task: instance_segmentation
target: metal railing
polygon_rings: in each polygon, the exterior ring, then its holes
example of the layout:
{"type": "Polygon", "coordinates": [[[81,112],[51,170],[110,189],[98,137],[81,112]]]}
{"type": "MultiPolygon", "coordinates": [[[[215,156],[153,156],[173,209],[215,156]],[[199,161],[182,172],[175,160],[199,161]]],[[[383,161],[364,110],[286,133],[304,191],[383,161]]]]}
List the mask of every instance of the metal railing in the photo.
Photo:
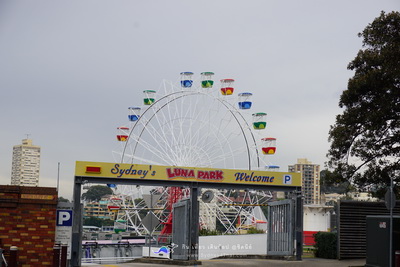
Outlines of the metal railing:
{"type": "Polygon", "coordinates": [[[156,247],[171,244],[171,235],[148,235],[143,237],[143,239],[128,239],[116,240],[112,243],[114,241],[108,240],[84,241],[82,245],[82,256],[81,263],[94,263],[98,264],[107,263],[121,263],[133,260],[137,258],[141,258],[143,255],[143,247],[156,247]]]}
{"type": "Polygon", "coordinates": [[[121,263],[132,260],[138,258],[142,256],[142,244],[137,245],[133,244],[128,241],[122,240],[117,243],[113,243],[105,244],[100,241],[89,241],[82,244],[82,263],[121,263]]]}

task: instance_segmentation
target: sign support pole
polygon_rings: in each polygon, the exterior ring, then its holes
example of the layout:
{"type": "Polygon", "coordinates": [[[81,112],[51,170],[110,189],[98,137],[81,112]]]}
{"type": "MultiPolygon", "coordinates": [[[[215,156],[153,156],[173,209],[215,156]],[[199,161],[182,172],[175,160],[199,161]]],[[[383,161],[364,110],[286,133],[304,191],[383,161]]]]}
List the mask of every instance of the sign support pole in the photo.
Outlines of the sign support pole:
{"type": "Polygon", "coordinates": [[[80,201],[81,197],[81,185],[82,183],[81,178],[75,177],[75,180],[73,194],[73,214],[74,214],[72,230],[72,236],[71,259],[71,267],[81,267],[81,255],[82,233],[83,229],[82,224],[82,206],[80,201]]]}
{"type": "Polygon", "coordinates": [[[190,197],[191,199],[190,204],[191,202],[190,211],[190,228],[189,245],[190,243],[189,252],[189,260],[192,260],[197,261],[198,259],[198,250],[199,236],[198,238],[199,230],[199,215],[198,194],[199,192],[198,187],[191,187],[190,197]]]}
{"type": "Polygon", "coordinates": [[[390,250],[389,261],[389,266],[393,266],[393,209],[395,202],[393,201],[395,201],[393,197],[393,176],[391,176],[390,185],[390,196],[389,200],[390,204],[389,203],[390,209],[390,227],[389,231],[390,239],[390,245],[389,252],[390,250]]]}
{"type": "Polygon", "coordinates": [[[295,214],[295,234],[296,246],[295,244],[296,252],[296,260],[300,261],[302,260],[303,248],[303,208],[302,193],[301,188],[298,188],[295,192],[295,205],[296,209],[295,214]]]}

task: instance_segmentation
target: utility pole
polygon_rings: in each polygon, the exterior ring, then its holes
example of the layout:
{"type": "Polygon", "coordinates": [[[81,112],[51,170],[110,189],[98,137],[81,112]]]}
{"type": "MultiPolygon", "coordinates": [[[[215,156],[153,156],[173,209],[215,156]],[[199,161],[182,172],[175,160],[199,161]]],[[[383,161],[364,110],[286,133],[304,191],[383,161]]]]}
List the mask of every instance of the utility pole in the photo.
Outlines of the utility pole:
{"type": "Polygon", "coordinates": [[[395,199],[393,189],[393,176],[391,176],[390,187],[390,228],[389,232],[390,238],[390,249],[389,266],[393,266],[393,210],[395,203],[395,199]]]}

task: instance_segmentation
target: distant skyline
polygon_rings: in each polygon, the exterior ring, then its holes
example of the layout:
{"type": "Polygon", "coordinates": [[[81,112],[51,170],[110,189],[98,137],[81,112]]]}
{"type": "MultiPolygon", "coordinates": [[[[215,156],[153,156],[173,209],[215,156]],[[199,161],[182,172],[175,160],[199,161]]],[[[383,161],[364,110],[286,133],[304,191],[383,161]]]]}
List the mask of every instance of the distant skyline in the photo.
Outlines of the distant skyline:
{"type": "Polygon", "coordinates": [[[34,144],[41,147],[40,186],[57,187],[58,162],[60,165],[60,196],[71,199],[75,161],[115,161],[111,152],[119,147],[115,136],[117,127],[126,124],[127,108],[141,103],[143,90],[159,88],[163,80],[177,81],[181,71],[191,71],[198,75],[204,71],[215,71],[217,81],[223,78],[235,78],[237,91],[253,92],[255,102],[254,110],[268,113],[267,135],[277,137],[277,153],[271,161],[285,170],[300,158],[305,158],[323,168],[329,146],[328,135],[330,125],[334,124],[336,115],[342,112],[338,105],[339,98],[353,72],[346,69],[347,65],[362,47],[362,40],[356,35],[383,12],[399,11],[399,0],[341,0],[330,2],[312,0],[296,1],[270,1],[266,0],[244,1],[232,0],[208,1],[157,0],[148,2],[125,0],[114,2],[100,0],[76,1],[30,1],[17,0],[13,1],[0,1],[0,113],[0,184],[11,184],[12,147],[25,139],[28,133],[34,144]]]}

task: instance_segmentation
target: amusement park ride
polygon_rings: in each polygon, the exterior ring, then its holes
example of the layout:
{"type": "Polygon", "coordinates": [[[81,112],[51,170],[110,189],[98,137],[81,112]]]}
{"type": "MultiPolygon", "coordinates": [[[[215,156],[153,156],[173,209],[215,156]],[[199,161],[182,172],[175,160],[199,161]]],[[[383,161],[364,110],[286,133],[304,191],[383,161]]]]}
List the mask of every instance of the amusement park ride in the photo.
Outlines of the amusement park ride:
{"type": "MultiPolygon", "coordinates": [[[[174,83],[165,81],[159,90],[143,90],[143,101],[141,105],[128,108],[128,124],[117,128],[117,139],[121,146],[114,153],[115,161],[121,163],[171,166],[171,168],[184,167],[194,167],[277,171],[279,167],[267,163],[267,158],[276,153],[276,139],[265,135],[267,124],[267,112],[250,112],[253,106],[252,98],[253,94],[249,92],[241,92],[235,95],[234,79],[221,79],[219,90],[214,90],[214,72],[201,72],[200,81],[193,80],[194,72],[182,72],[180,81],[174,83]]],[[[139,234],[151,234],[154,230],[148,222],[152,220],[157,222],[157,230],[164,236],[172,233],[172,208],[174,203],[189,197],[190,191],[183,187],[161,187],[145,188],[141,186],[109,184],[114,190],[115,195],[109,208],[118,213],[115,228],[121,231],[130,229],[139,234]]],[[[218,225],[223,227],[225,233],[237,233],[251,226],[255,226],[257,222],[266,223],[260,208],[272,198],[270,191],[215,189],[202,189],[202,193],[199,197],[200,205],[200,227],[214,231],[218,225]]]]}

